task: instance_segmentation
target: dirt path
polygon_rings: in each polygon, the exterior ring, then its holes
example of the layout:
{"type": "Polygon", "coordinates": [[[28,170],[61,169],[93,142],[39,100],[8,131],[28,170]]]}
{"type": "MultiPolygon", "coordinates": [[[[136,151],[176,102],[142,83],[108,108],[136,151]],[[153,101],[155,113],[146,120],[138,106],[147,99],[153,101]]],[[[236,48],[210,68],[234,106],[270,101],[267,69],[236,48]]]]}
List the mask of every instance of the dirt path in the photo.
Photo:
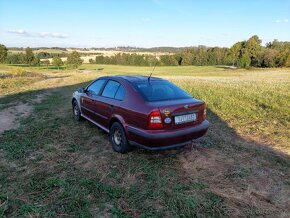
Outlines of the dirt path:
{"type": "Polygon", "coordinates": [[[26,118],[33,112],[33,105],[36,104],[41,103],[49,93],[43,93],[45,94],[40,94],[36,95],[34,99],[30,99],[27,103],[20,102],[16,104],[16,105],[12,103],[11,106],[8,107],[0,111],[0,134],[7,130],[15,129],[19,128],[21,119],[26,118]]]}

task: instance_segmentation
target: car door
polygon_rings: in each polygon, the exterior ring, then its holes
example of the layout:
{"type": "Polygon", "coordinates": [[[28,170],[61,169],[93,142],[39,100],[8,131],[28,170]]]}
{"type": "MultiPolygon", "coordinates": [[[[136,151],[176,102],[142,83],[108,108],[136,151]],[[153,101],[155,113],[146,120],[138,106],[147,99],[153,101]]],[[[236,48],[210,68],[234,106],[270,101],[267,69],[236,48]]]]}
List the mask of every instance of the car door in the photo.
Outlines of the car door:
{"type": "Polygon", "coordinates": [[[125,94],[125,90],[123,86],[118,82],[113,80],[109,80],[105,86],[100,96],[99,95],[98,108],[98,113],[102,115],[101,119],[100,120],[100,124],[105,127],[109,127],[109,121],[112,116],[118,109],[120,104],[123,99],[125,94]]]}
{"type": "Polygon", "coordinates": [[[90,84],[86,89],[84,95],[81,96],[81,110],[83,115],[88,118],[96,122],[98,122],[98,117],[96,113],[96,104],[98,96],[104,85],[106,81],[105,79],[99,79],[90,84]]]}

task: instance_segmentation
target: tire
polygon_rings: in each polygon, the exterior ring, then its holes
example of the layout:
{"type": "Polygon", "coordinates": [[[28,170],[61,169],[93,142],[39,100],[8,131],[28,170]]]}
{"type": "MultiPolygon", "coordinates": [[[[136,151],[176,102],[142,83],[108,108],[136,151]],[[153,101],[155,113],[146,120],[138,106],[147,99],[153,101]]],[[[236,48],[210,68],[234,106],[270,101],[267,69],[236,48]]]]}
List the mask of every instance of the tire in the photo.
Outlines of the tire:
{"type": "Polygon", "coordinates": [[[125,131],[123,127],[119,122],[114,122],[110,129],[110,133],[109,135],[113,150],[119,153],[123,153],[122,154],[127,152],[130,150],[130,146],[128,141],[127,138],[125,131]]]}
{"type": "Polygon", "coordinates": [[[80,121],[82,120],[81,113],[81,112],[78,105],[77,101],[75,101],[77,100],[73,101],[73,105],[72,109],[74,118],[76,121],[80,121]]]}

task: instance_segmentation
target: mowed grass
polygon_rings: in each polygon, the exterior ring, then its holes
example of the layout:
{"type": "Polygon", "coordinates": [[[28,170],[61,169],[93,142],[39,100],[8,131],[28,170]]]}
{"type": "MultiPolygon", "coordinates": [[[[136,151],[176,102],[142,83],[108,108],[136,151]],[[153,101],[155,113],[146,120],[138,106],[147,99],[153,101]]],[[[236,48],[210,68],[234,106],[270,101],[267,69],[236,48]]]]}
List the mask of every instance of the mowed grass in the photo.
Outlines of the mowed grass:
{"type": "MultiPolygon", "coordinates": [[[[290,175],[289,169],[290,165],[289,115],[290,95],[289,90],[290,74],[289,69],[247,70],[232,70],[221,67],[157,67],[152,75],[169,79],[196,97],[206,101],[208,108],[208,116],[211,126],[207,135],[179,151],[150,152],[136,149],[123,156],[112,151],[107,135],[89,122],[77,122],[72,119],[70,99],[73,91],[99,76],[115,74],[146,75],[151,73],[152,67],[142,67],[83,65],[80,71],[70,70],[58,70],[39,68],[24,68],[36,74],[24,74],[20,76],[0,78],[1,86],[0,111],[16,103],[26,102],[41,94],[46,96],[41,103],[33,103],[34,111],[28,118],[21,120],[20,128],[4,132],[0,137],[0,216],[15,217],[152,217],[227,217],[238,216],[289,217],[290,175]]],[[[2,65],[0,69],[6,73],[13,73],[12,67],[2,65]]]]}

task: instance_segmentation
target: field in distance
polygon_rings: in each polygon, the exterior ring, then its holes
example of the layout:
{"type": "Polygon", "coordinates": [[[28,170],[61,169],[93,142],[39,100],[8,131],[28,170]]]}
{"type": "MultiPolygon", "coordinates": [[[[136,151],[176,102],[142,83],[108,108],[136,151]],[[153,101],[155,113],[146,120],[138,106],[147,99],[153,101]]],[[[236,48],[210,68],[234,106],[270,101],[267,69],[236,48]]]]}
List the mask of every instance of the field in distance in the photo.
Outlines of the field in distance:
{"type": "MultiPolygon", "coordinates": [[[[157,57],[157,58],[162,55],[170,55],[174,53],[166,52],[145,52],[139,51],[141,52],[135,51],[126,51],[118,49],[113,50],[99,49],[85,49],[87,50],[81,49],[70,49],[68,48],[64,50],[60,49],[46,48],[47,49],[42,49],[34,50],[34,53],[37,54],[41,52],[46,52],[52,54],[61,54],[63,53],[68,54],[72,52],[72,51],[76,51],[80,53],[81,54],[81,58],[83,61],[83,63],[89,63],[90,58],[91,59],[95,60],[96,56],[100,56],[101,55],[107,57],[115,56],[117,54],[121,54],[123,53],[128,54],[149,55],[153,55],[157,57]]],[[[9,52],[13,54],[19,53],[23,53],[26,51],[22,50],[9,50],[9,52]]],[[[65,57],[61,57],[62,61],[66,61],[68,59],[65,57]]],[[[46,58],[51,62],[52,62],[52,58],[46,58]]],[[[44,60],[46,59],[42,59],[40,60],[44,60]]]]}
{"type": "Polygon", "coordinates": [[[0,116],[11,121],[11,125],[0,133],[0,156],[0,216],[71,216],[164,217],[168,217],[249,216],[286,217],[290,216],[290,138],[290,92],[290,69],[254,69],[250,70],[230,69],[226,67],[197,67],[193,66],[165,67],[156,67],[153,76],[161,77],[172,81],[195,97],[202,99],[207,103],[208,119],[211,124],[208,134],[178,152],[174,151],[152,152],[136,149],[124,156],[113,152],[106,134],[87,121],[77,123],[72,119],[70,99],[73,91],[80,87],[84,87],[91,81],[99,76],[120,74],[141,75],[149,75],[152,71],[152,67],[132,67],[128,66],[84,64],[77,70],[61,70],[30,67],[21,68],[0,64],[0,116]]]}

